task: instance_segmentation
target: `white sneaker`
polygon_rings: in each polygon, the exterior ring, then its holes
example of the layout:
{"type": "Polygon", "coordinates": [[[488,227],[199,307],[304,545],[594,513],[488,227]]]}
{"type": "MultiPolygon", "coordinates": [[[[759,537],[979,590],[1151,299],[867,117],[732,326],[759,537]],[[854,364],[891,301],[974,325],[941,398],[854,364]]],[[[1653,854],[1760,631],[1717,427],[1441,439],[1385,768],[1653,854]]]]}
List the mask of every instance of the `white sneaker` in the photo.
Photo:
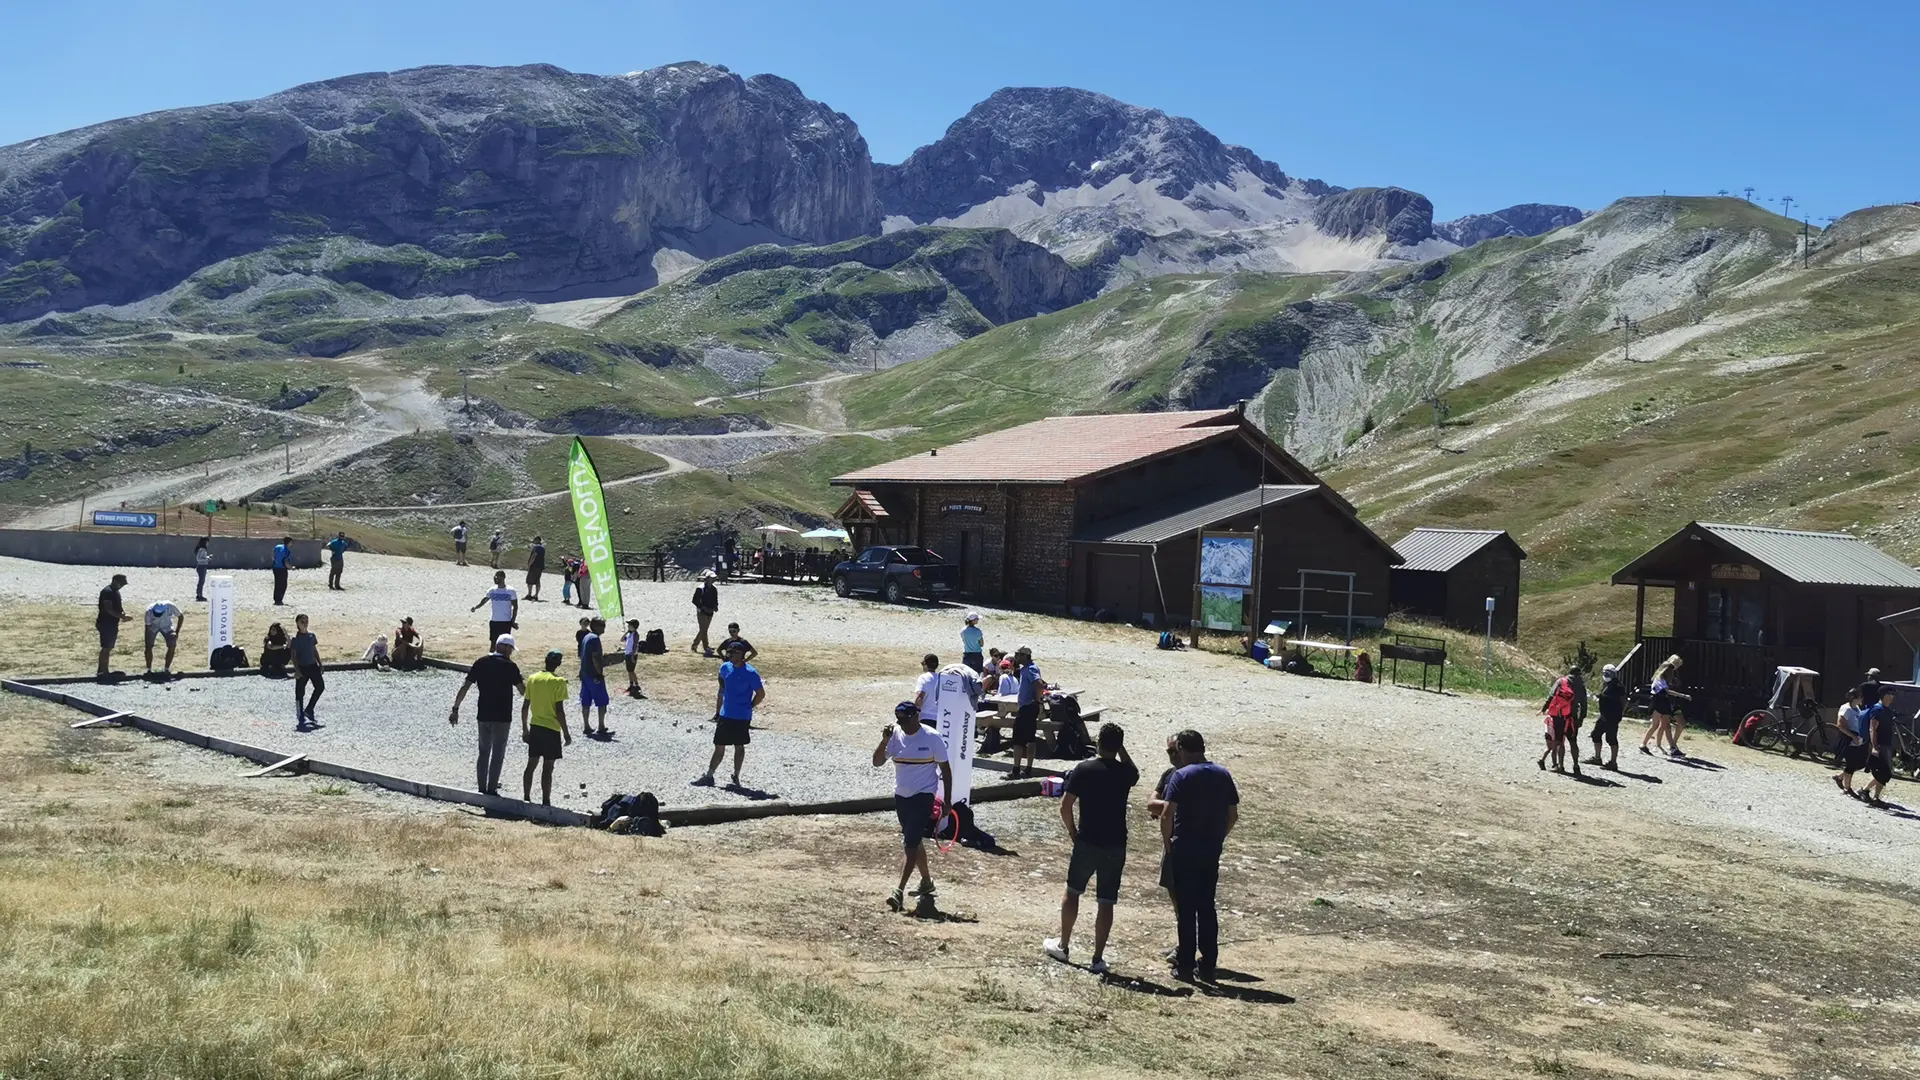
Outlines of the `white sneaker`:
{"type": "Polygon", "coordinates": [[[1058,938],[1048,938],[1043,940],[1043,951],[1051,958],[1063,963],[1070,963],[1068,948],[1063,946],[1058,938]]]}
{"type": "Polygon", "coordinates": [[[1106,960],[1102,958],[1097,958],[1089,963],[1087,970],[1092,974],[1099,976],[1103,976],[1109,973],[1109,966],[1106,960]]]}

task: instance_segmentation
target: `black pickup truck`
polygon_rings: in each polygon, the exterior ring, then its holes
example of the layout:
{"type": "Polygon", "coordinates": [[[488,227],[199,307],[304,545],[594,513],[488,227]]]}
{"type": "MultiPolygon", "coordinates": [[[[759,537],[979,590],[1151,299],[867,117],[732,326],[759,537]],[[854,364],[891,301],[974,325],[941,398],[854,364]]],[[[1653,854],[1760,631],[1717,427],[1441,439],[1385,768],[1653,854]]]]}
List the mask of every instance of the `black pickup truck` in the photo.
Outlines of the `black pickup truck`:
{"type": "Polygon", "coordinates": [[[837,594],[844,598],[857,592],[878,594],[891,603],[900,603],[911,597],[940,601],[956,592],[959,585],[959,567],[944,560],[936,553],[920,547],[875,546],[866,549],[853,559],[840,563],[834,568],[832,580],[837,594]]]}

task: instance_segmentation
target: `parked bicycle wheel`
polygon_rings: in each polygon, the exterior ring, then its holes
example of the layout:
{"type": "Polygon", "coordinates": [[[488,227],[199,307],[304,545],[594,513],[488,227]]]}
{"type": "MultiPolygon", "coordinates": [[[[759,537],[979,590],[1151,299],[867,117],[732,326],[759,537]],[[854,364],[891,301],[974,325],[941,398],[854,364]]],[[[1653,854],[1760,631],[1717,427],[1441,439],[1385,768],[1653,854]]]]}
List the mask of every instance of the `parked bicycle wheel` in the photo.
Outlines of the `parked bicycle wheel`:
{"type": "Polygon", "coordinates": [[[1781,747],[1784,733],[1782,724],[1768,713],[1761,711],[1756,714],[1762,718],[1760,723],[1751,730],[1750,739],[1752,745],[1759,749],[1767,751],[1777,750],[1781,747]]]}
{"type": "Polygon", "coordinates": [[[1837,765],[1841,738],[1840,733],[1830,725],[1821,724],[1815,727],[1807,734],[1804,748],[1806,755],[1818,762],[1828,765],[1837,765]]]}

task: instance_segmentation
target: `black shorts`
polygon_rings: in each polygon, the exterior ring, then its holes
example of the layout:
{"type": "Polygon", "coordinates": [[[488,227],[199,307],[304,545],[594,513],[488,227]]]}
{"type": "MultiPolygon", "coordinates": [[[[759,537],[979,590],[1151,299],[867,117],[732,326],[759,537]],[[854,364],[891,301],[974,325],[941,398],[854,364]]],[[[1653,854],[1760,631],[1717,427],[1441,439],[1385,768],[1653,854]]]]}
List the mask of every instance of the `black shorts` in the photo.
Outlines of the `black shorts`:
{"type": "Polygon", "coordinates": [[[1869,767],[1870,748],[1863,741],[1860,745],[1846,744],[1842,745],[1837,755],[1840,766],[1844,771],[1853,772],[1869,767]]]}
{"type": "Polygon", "coordinates": [[[1015,745],[1032,745],[1037,741],[1039,704],[1036,702],[1019,706],[1012,727],[1010,742],[1015,745]]]}
{"type": "Polygon", "coordinates": [[[117,641],[119,630],[119,622],[108,622],[103,621],[95,623],[102,649],[110,649],[114,647],[117,641]]]}
{"type": "Polygon", "coordinates": [[[963,653],[962,663],[978,675],[984,668],[984,654],[974,652],[963,653]]]}
{"type": "Polygon", "coordinates": [[[1097,903],[1112,905],[1118,902],[1122,872],[1126,859],[1125,844],[1111,847],[1098,846],[1077,840],[1072,849],[1067,874],[1066,891],[1076,896],[1082,895],[1090,879],[1094,880],[1097,903]]]}
{"type": "Polygon", "coordinates": [[[527,744],[531,757],[558,761],[563,757],[561,731],[538,725],[530,725],[522,740],[527,744]]]}
{"type": "Polygon", "coordinates": [[[715,720],[714,746],[745,746],[751,743],[750,721],[720,717],[715,720]]]}
{"type": "Polygon", "coordinates": [[[489,621],[488,642],[489,647],[503,634],[507,634],[511,632],[513,625],[511,621],[505,622],[489,621]]]}
{"type": "Polygon", "coordinates": [[[1892,777],[1891,756],[1891,748],[1883,748],[1880,753],[1872,755],[1867,762],[1867,767],[1870,774],[1877,783],[1884,785],[1890,782],[1892,777]]]}
{"type": "Polygon", "coordinates": [[[525,582],[530,586],[538,586],[541,582],[543,571],[540,569],[532,569],[527,572],[525,582]]]}
{"type": "Polygon", "coordinates": [[[934,823],[932,819],[935,797],[930,791],[910,796],[895,796],[896,813],[902,830],[904,851],[911,852],[919,846],[924,839],[932,834],[934,823]]]}
{"type": "Polygon", "coordinates": [[[1617,735],[1621,718],[1601,716],[1595,723],[1592,729],[1592,736],[1597,740],[1602,740],[1610,744],[1617,745],[1617,735]]]}
{"type": "Polygon", "coordinates": [[[1163,850],[1161,858],[1158,883],[1160,887],[1172,893],[1174,887],[1172,873],[1168,854],[1163,850]]]}

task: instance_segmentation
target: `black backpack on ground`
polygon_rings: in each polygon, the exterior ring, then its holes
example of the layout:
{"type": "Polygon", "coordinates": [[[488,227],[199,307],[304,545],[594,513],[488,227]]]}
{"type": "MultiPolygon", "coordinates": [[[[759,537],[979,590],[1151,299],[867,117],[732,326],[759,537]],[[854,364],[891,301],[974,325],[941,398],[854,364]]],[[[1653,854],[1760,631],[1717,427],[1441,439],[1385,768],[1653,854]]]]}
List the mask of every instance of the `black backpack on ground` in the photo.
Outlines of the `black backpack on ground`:
{"type": "Polygon", "coordinates": [[[1094,752],[1093,743],[1080,716],[1080,711],[1076,698],[1063,697],[1050,702],[1050,716],[1057,723],[1055,752],[1058,757],[1074,760],[1090,757],[1094,752]]]}
{"type": "Polygon", "coordinates": [[[209,665],[210,669],[217,672],[231,672],[248,666],[248,660],[245,652],[238,647],[230,644],[214,650],[210,656],[209,665]]]}
{"type": "Polygon", "coordinates": [[[664,655],[667,651],[667,646],[663,629],[656,628],[649,631],[640,645],[638,651],[643,654],[656,655],[664,655]]]}
{"type": "Polygon", "coordinates": [[[663,836],[664,830],[659,821],[659,802],[650,791],[636,794],[615,794],[608,797],[590,822],[593,828],[608,829],[617,821],[627,819],[625,832],[650,836],[663,836]]]}
{"type": "Polygon", "coordinates": [[[964,845],[990,851],[997,849],[997,842],[993,835],[985,832],[977,827],[970,805],[966,803],[957,803],[951,815],[943,815],[935,829],[935,839],[945,841],[954,841],[957,821],[958,840],[964,845]]]}

